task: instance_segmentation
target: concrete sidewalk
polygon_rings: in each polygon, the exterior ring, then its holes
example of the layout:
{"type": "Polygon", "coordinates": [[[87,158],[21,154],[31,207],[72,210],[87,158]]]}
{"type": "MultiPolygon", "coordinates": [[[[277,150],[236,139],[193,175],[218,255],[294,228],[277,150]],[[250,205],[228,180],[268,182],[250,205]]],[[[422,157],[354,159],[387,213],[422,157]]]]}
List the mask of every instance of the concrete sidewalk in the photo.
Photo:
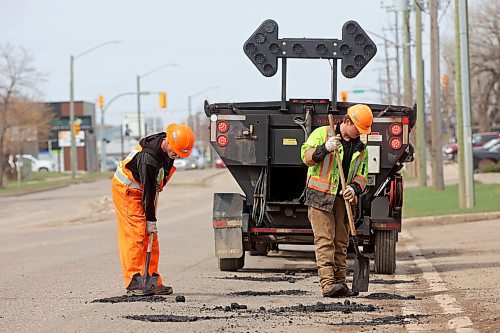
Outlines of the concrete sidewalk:
{"type": "MultiPolygon", "coordinates": [[[[459,183],[459,172],[458,163],[454,162],[446,162],[443,166],[443,171],[444,181],[445,185],[454,185],[459,183]]],[[[500,173],[475,173],[473,176],[475,181],[485,184],[500,184],[500,173]]],[[[404,183],[405,187],[418,187],[418,179],[410,179],[406,178],[404,183]]],[[[428,164],[427,169],[427,185],[432,187],[432,169],[430,164],[428,164]]]]}

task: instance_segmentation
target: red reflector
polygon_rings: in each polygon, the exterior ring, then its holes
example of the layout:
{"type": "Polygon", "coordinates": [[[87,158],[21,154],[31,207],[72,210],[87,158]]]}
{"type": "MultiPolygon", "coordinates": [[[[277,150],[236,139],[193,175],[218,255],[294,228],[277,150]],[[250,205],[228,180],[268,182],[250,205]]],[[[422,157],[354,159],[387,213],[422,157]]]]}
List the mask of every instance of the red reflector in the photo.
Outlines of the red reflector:
{"type": "Polygon", "coordinates": [[[320,100],[319,103],[322,104],[328,104],[329,102],[329,100],[320,100]]]}
{"type": "Polygon", "coordinates": [[[398,123],[393,123],[390,127],[390,132],[391,134],[396,136],[401,134],[402,132],[402,125],[398,123]]]}
{"type": "Polygon", "coordinates": [[[291,103],[299,103],[299,100],[295,99],[291,101],[293,102],[291,103]]]}
{"type": "Polygon", "coordinates": [[[227,146],[228,142],[228,138],[224,135],[219,135],[217,138],[217,143],[220,147],[224,147],[227,146]]]}
{"type": "Polygon", "coordinates": [[[229,127],[228,123],[225,121],[219,121],[217,124],[217,130],[221,133],[226,133],[228,131],[229,127]]]}
{"type": "Polygon", "coordinates": [[[409,118],[407,117],[403,117],[402,119],[402,123],[406,125],[410,124],[409,123],[409,118]]]}
{"type": "Polygon", "coordinates": [[[402,140],[400,138],[394,137],[396,138],[392,138],[389,142],[390,147],[394,150],[397,150],[401,148],[402,144],[402,140]]]}

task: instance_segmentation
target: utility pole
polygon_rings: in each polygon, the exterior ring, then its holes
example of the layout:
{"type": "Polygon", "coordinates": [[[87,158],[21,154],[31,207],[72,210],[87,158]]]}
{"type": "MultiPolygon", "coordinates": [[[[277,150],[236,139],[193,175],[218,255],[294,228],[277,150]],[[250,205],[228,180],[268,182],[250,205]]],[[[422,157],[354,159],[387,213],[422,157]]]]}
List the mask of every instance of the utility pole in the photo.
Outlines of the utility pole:
{"type": "Polygon", "coordinates": [[[460,208],[466,208],[465,195],[465,173],[464,142],[463,131],[464,127],[463,118],[462,95],[461,57],[460,46],[460,31],[459,8],[459,0],[455,0],[454,12],[455,16],[455,83],[456,81],[455,90],[456,114],[456,131],[458,151],[458,156],[459,178],[458,188],[459,204],[460,208]]]}
{"type": "Polygon", "coordinates": [[[417,156],[418,170],[417,174],[419,186],[427,187],[427,171],[426,165],[427,159],[426,155],[425,126],[425,102],[424,69],[424,65],[422,55],[422,0],[415,0],[415,20],[416,42],[416,75],[417,113],[416,133],[417,139],[417,156]]]}
{"type": "Polygon", "coordinates": [[[461,57],[460,61],[462,84],[462,97],[463,119],[463,148],[465,179],[465,204],[466,208],[473,208],[475,204],[474,192],[473,173],[472,146],[471,119],[470,118],[470,86],[469,63],[468,21],[468,5],[467,0],[458,0],[459,14],[460,49],[461,57]]]}
{"type": "MultiPolygon", "coordinates": [[[[409,0],[399,0],[399,6],[398,10],[401,11],[402,17],[402,28],[403,50],[403,65],[404,101],[404,105],[411,107],[414,103],[413,99],[412,86],[411,61],[410,22],[410,15],[409,0]]],[[[413,177],[417,177],[417,169],[415,163],[407,163],[406,165],[408,174],[413,177]]],[[[416,135],[414,131],[410,135],[410,141],[415,142],[416,140],[416,135]]]]}
{"type": "Polygon", "coordinates": [[[388,40],[386,40],[384,35],[385,58],[386,64],[386,73],[387,93],[387,104],[392,104],[392,89],[391,84],[390,65],[390,61],[388,51],[388,40]]]}
{"type": "MultiPolygon", "coordinates": [[[[396,102],[399,106],[402,104],[401,97],[401,84],[400,67],[401,69],[400,62],[400,57],[399,46],[400,48],[399,39],[399,22],[398,17],[399,13],[398,9],[394,5],[390,6],[384,6],[382,2],[382,8],[385,8],[387,12],[394,12],[395,16],[395,23],[394,21],[395,26],[393,30],[395,31],[395,42],[394,44],[396,55],[395,59],[396,63],[396,102]]],[[[400,1],[408,1],[406,0],[397,0],[400,1]]]]}
{"type": "Polygon", "coordinates": [[[444,188],[442,152],[442,116],[440,110],[440,85],[439,62],[439,38],[438,15],[438,0],[430,0],[430,17],[431,57],[431,103],[432,125],[432,150],[432,172],[433,186],[436,191],[443,191],[444,188]]]}

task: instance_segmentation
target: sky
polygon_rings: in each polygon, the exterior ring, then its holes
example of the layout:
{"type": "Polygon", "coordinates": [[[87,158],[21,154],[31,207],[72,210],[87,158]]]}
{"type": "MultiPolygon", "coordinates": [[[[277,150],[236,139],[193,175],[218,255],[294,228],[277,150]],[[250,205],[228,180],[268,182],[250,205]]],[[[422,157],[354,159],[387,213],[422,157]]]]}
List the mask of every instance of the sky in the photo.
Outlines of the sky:
{"type": "MultiPolygon", "coordinates": [[[[188,96],[192,96],[192,113],[202,111],[203,101],[216,102],[270,101],[280,100],[281,82],[281,70],[271,78],[264,77],[243,53],[243,44],[265,19],[274,19],[279,25],[279,38],[341,38],[342,25],[349,20],[355,20],[364,29],[394,40],[394,32],[387,30],[393,22],[394,14],[381,7],[381,0],[342,1],[338,0],[287,0],[248,1],[224,0],[143,1],[120,0],[0,0],[0,12],[5,13],[0,21],[0,43],[25,48],[34,55],[36,68],[47,75],[47,81],[40,85],[44,100],[50,102],[69,100],[70,55],[76,56],[96,46],[109,41],[121,41],[121,43],[106,45],[76,59],[74,68],[75,99],[96,103],[98,94],[104,95],[105,103],[119,94],[136,91],[136,78],[164,65],[173,64],[141,78],[141,91],[166,91],[168,95],[167,110],[159,109],[157,95],[141,96],[141,107],[146,116],[159,115],[165,123],[185,121],[188,111],[188,96]]],[[[288,60],[288,98],[330,98],[330,66],[327,60],[288,60]]],[[[379,77],[384,63],[383,42],[372,34],[371,39],[378,45],[378,54],[355,79],[345,79],[339,71],[339,90],[352,90],[361,87],[379,89],[379,77]]],[[[117,98],[106,110],[106,124],[119,124],[124,114],[137,113],[137,101],[134,95],[117,98]]],[[[366,92],[362,95],[351,96],[367,102],[380,102],[378,93],[366,92]]],[[[393,0],[384,0],[383,6],[394,6],[393,0]]]]}

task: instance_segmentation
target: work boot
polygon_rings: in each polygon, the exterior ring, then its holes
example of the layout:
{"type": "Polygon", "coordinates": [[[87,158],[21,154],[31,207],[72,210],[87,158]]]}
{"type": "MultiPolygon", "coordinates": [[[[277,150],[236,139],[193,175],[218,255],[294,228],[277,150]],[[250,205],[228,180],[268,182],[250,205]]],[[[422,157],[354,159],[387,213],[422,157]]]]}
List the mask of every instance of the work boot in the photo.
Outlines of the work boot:
{"type": "Polygon", "coordinates": [[[173,288],[170,286],[166,286],[162,284],[161,284],[157,286],[155,293],[157,295],[169,295],[173,293],[173,288]]]}
{"type": "Polygon", "coordinates": [[[339,297],[345,297],[356,296],[360,293],[354,292],[352,292],[349,288],[346,283],[342,282],[342,283],[336,283],[326,297],[330,297],[334,298],[339,297]]]}

